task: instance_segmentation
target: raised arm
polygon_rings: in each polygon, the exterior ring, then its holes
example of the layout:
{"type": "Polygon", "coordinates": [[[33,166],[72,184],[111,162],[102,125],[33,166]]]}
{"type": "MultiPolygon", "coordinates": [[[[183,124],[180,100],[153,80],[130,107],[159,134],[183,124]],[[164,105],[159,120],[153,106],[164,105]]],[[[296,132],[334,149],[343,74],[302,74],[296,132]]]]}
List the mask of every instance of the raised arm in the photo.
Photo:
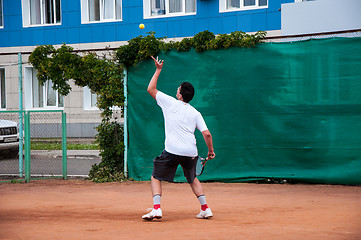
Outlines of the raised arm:
{"type": "Polygon", "coordinates": [[[157,84],[158,78],[162,69],[164,61],[162,60],[158,60],[158,56],[156,60],[152,55],[152,59],[154,60],[156,68],[156,70],[150,82],[149,83],[148,88],[147,90],[150,95],[155,99],[156,99],[156,95],[158,91],[156,87],[157,87],[157,84]]]}
{"type": "Polygon", "coordinates": [[[213,150],[213,145],[212,136],[209,130],[204,130],[206,131],[202,131],[202,135],[203,135],[205,141],[208,148],[208,153],[207,155],[209,159],[213,159],[215,157],[214,148],[213,150]]]}

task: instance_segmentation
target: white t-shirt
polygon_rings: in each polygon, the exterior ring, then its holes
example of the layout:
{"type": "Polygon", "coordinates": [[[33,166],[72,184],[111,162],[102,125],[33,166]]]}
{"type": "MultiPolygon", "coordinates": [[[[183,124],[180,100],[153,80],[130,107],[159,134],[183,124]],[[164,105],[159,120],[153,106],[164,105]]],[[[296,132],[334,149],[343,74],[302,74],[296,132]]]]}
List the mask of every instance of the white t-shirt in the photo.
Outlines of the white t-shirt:
{"type": "Polygon", "coordinates": [[[159,91],[158,91],[156,95],[156,100],[158,105],[162,108],[165,124],[165,150],[170,153],[182,156],[194,157],[198,155],[196,144],[196,139],[194,135],[194,132],[196,128],[202,132],[208,129],[204,120],[201,114],[193,107],[188,103],[178,100],[159,91]]]}

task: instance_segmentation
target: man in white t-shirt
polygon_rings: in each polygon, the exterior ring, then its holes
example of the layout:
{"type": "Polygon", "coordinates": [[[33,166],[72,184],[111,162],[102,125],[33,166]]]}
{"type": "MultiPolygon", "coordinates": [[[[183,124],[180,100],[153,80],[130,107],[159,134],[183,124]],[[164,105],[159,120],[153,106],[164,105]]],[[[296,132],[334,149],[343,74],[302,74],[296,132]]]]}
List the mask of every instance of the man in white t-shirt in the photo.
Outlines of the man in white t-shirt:
{"type": "Polygon", "coordinates": [[[151,212],[143,215],[142,219],[149,220],[162,218],[162,211],[160,207],[160,203],[162,192],[161,181],[173,182],[178,165],[182,166],[184,174],[194,193],[202,206],[200,212],[196,218],[209,218],[213,216],[211,209],[207,205],[205,196],[200,182],[196,177],[196,171],[195,171],[198,154],[194,132],[196,128],[201,131],[208,148],[208,158],[211,159],[215,157],[213,146],[212,136],[207,127],[202,115],[193,107],[189,103],[192,99],[194,95],[194,89],[191,83],[185,82],[181,84],[177,91],[176,99],[157,90],[157,81],[163,66],[164,61],[159,60],[152,57],[155,63],[156,70],[148,86],[147,92],[156,100],[158,105],[162,108],[165,125],[165,148],[161,155],[154,159],[154,165],[151,180],[151,185],[153,197],[153,202],[154,206],[151,212]]]}

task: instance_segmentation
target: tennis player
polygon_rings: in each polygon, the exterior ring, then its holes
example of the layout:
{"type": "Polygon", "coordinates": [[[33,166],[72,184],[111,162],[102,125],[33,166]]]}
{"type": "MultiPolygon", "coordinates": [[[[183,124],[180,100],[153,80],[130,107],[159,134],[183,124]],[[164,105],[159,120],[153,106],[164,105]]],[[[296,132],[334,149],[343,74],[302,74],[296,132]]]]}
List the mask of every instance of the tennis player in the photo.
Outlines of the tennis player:
{"type": "Polygon", "coordinates": [[[162,218],[162,211],[160,207],[162,192],[162,188],[161,181],[173,182],[176,171],[179,164],[182,166],[184,174],[193,192],[199,200],[201,207],[200,213],[197,216],[197,218],[205,219],[213,217],[212,210],[208,207],[201,183],[196,177],[196,164],[198,153],[194,132],[196,128],[201,131],[208,149],[208,158],[211,159],[215,157],[213,146],[212,136],[201,114],[193,107],[189,103],[192,99],[194,95],[194,89],[191,83],[183,82],[177,89],[176,99],[162,92],[157,90],[157,82],[163,66],[164,61],[156,59],[152,57],[155,63],[156,69],[147,89],[148,93],[155,99],[158,105],[162,108],[165,125],[165,148],[161,155],[157,157],[153,160],[154,164],[151,180],[151,186],[153,197],[153,209],[141,218],[149,220],[162,218]]]}

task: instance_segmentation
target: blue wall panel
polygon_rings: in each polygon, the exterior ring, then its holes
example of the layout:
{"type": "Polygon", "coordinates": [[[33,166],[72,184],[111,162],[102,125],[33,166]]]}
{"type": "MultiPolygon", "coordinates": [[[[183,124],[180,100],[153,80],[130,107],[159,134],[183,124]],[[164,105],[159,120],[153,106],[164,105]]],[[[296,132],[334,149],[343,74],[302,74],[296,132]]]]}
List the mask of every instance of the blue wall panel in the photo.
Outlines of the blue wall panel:
{"type": "Polygon", "coordinates": [[[114,24],[110,25],[107,25],[103,27],[104,36],[108,39],[109,42],[116,41],[117,37],[116,30],[116,25],[112,25],[114,24]]]}
{"type": "Polygon", "coordinates": [[[260,13],[255,13],[251,15],[252,23],[252,31],[259,31],[257,30],[266,31],[267,29],[267,17],[266,12],[258,12],[260,13]]]}
{"type": "Polygon", "coordinates": [[[127,35],[127,33],[129,30],[128,31],[128,26],[124,25],[126,26],[120,25],[115,25],[115,29],[114,30],[116,34],[116,39],[120,39],[123,38],[124,35],[127,35]]]}
{"type": "Polygon", "coordinates": [[[65,0],[67,1],[62,0],[61,2],[62,6],[62,10],[64,11],[71,12],[69,11],[78,12],[80,11],[80,0],[65,0]]]}
{"type": "Polygon", "coordinates": [[[81,16],[79,12],[65,12],[67,13],[63,13],[62,16],[63,17],[62,22],[64,23],[65,27],[80,27],[81,23],[81,16]]]}
{"type": "Polygon", "coordinates": [[[208,18],[209,16],[209,4],[210,6],[209,2],[205,1],[198,1],[197,4],[197,18],[208,18]]]}
{"type": "Polygon", "coordinates": [[[8,46],[10,45],[9,36],[10,35],[9,32],[5,32],[1,34],[0,42],[5,45],[8,46]]]}
{"type": "Polygon", "coordinates": [[[209,20],[206,18],[199,18],[201,19],[196,19],[195,22],[195,33],[201,32],[202,31],[209,30],[209,20]]]}
{"type": "Polygon", "coordinates": [[[143,19],[143,0],[123,0],[123,20],[115,22],[103,23],[81,24],[80,0],[61,0],[62,16],[62,24],[60,25],[23,28],[22,11],[21,0],[14,1],[8,0],[4,0],[4,29],[0,29],[0,47],[23,46],[28,46],[46,44],[60,44],[64,43],[68,44],[101,42],[122,41],[127,41],[140,35],[146,35],[146,32],[152,31],[156,32],[156,37],[185,37],[192,36],[201,31],[208,30],[216,34],[238,31],[251,32],[261,30],[280,30],[281,26],[281,3],[293,2],[295,0],[269,0],[269,5],[268,9],[229,12],[219,13],[219,1],[215,0],[203,1],[197,0],[197,14],[190,16],[147,19],[143,19]],[[142,30],[138,28],[140,23],[144,23],[146,28],[142,30]]]}
{"type": "Polygon", "coordinates": [[[247,32],[251,32],[252,30],[252,20],[251,15],[247,14],[242,14],[237,16],[237,20],[239,31],[247,32]]]}
{"type": "Polygon", "coordinates": [[[13,30],[20,30],[22,26],[21,20],[22,19],[18,17],[20,16],[14,15],[8,15],[10,16],[5,16],[4,22],[4,26],[6,29],[13,30]]]}
{"type": "Polygon", "coordinates": [[[53,45],[58,43],[57,39],[56,38],[56,32],[57,30],[53,28],[46,28],[44,31],[44,41],[45,41],[44,43],[53,45]]]}
{"type": "Polygon", "coordinates": [[[26,45],[28,43],[32,44],[33,42],[33,31],[30,30],[32,29],[22,29],[24,30],[20,31],[21,35],[20,33],[21,42],[20,45],[26,45]]]}
{"type": "Polygon", "coordinates": [[[39,31],[34,31],[33,34],[33,44],[36,45],[43,45],[48,43],[44,41],[44,30],[46,29],[39,31]]]}
{"type": "MultiPolygon", "coordinates": [[[[91,43],[91,29],[88,27],[81,27],[83,28],[79,28],[79,43],[91,43]]],[[[70,43],[72,43],[71,41],[70,43]]]]}
{"type": "Polygon", "coordinates": [[[91,40],[92,44],[94,42],[102,42],[104,38],[105,33],[104,31],[104,27],[99,25],[98,23],[97,26],[93,26],[91,29],[91,40]]]}
{"type": "MultiPolygon", "coordinates": [[[[126,38],[129,34],[129,33],[134,31],[135,28],[137,32],[135,35],[135,36],[146,35],[146,32],[150,31],[148,27],[148,30],[147,27],[144,29],[143,30],[139,29],[137,25],[133,24],[127,24],[129,25],[124,25],[119,27],[120,31],[117,32],[117,39],[122,39],[126,38]]],[[[131,39],[126,39],[129,40],[131,39]]]]}
{"type": "Polygon", "coordinates": [[[143,0],[123,0],[123,7],[138,7],[142,8],[143,4],[143,0]]]}
{"type": "Polygon", "coordinates": [[[228,15],[230,16],[225,16],[223,19],[223,28],[222,33],[227,33],[232,32],[236,30],[238,30],[237,21],[237,16],[235,15],[228,15]]]}
{"type": "MultiPolygon", "coordinates": [[[[162,19],[162,20],[158,22],[154,22],[152,25],[152,27],[151,31],[152,31],[156,32],[156,36],[158,37],[162,37],[167,36],[168,22],[166,19],[162,19]]],[[[143,35],[145,35],[144,31],[142,31],[143,35]]],[[[137,25],[136,27],[138,27],[137,25]]],[[[182,32],[183,34],[183,31],[182,32]]]]}
{"type": "MultiPolygon", "coordinates": [[[[281,8],[280,2],[278,1],[269,1],[269,2],[268,6],[267,11],[271,12],[275,11],[279,11],[281,8]]],[[[283,0],[282,3],[282,4],[285,3],[291,2],[291,1],[287,0],[289,1],[285,1],[283,0]]],[[[295,1],[292,1],[292,3],[293,2],[295,1]]]]}
{"type": "Polygon", "coordinates": [[[167,33],[167,37],[169,38],[173,38],[176,37],[181,36],[181,22],[176,20],[171,20],[173,21],[168,21],[167,33]]]}
{"type": "MultiPolygon", "coordinates": [[[[80,33],[79,28],[67,28],[67,30],[60,38],[64,40],[62,42],[66,43],[67,42],[80,42],[80,33]]],[[[90,34],[86,36],[89,37],[90,35],[90,34]]]]}
{"type": "Polygon", "coordinates": [[[17,1],[3,0],[3,8],[7,10],[6,13],[6,15],[10,16],[15,15],[19,15],[19,8],[21,11],[21,1],[17,1]]]}
{"type": "Polygon", "coordinates": [[[195,21],[192,17],[191,19],[187,19],[181,20],[181,31],[183,36],[194,36],[196,34],[195,29],[195,21]]]}
{"type": "Polygon", "coordinates": [[[128,16],[124,16],[125,19],[123,20],[126,21],[128,23],[138,23],[138,24],[142,21],[143,15],[143,9],[139,7],[129,7],[128,10],[128,16]]]}
{"type": "Polygon", "coordinates": [[[223,17],[219,17],[221,18],[213,18],[209,19],[209,31],[215,33],[215,34],[222,33],[223,33],[223,17]]]}
{"type": "MultiPolygon", "coordinates": [[[[71,37],[71,35],[68,35],[69,30],[71,30],[71,28],[66,29],[62,28],[58,28],[57,30],[56,28],[55,35],[55,40],[56,38],[57,42],[63,44],[61,43],[66,43],[68,39],[68,37],[71,37]]],[[[79,36],[79,31],[77,28],[75,35],[76,33],[76,36],[79,36]]],[[[77,38],[78,40],[76,42],[80,41],[79,40],[79,37],[77,38]]]]}
{"type": "Polygon", "coordinates": [[[19,31],[10,31],[9,34],[9,43],[14,46],[20,46],[21,44],[21,32],[19,31]]]}
{"type": "Polygon", "coordinates": [[[275,11],[277,12],[267,12],[267,30],[277,30],[281,29],[281,22],[276,20],[281,19],[281,12],[279,11],[275,11]]]}

